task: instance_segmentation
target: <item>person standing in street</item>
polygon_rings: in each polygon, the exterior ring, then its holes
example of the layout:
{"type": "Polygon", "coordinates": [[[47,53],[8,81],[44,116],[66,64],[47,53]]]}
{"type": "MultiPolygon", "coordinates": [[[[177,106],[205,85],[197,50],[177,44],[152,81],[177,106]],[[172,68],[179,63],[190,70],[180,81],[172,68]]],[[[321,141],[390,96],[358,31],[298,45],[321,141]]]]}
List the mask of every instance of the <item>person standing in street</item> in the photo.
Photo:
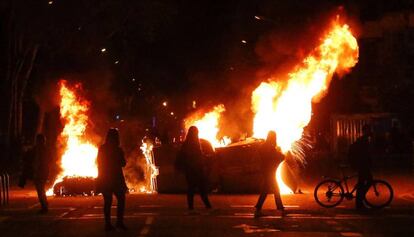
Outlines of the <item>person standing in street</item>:
{"type": "Polygon", "coordinates": [[[48,211],[48,205],[46,193],[45,189],[45,185],[48,179],[49,173],[49,166],[51,161],[50,157],[50,153],[46,145],[46,137],[42,134],[38,134],[35,140],[35,144],[32,148],[28,150],[23,159],[23,167],[22,174],[20,178],[18,186],[24,188],[27,180],[32,179],[36,190],[41,209],[39,210],[39,214],[46,214],[48,211]]]}
{"type": "Polygon", "coordinates": [[[278,185],[275,176],[278,165],[282,162],[283,158],[283,154],[277,149],[276,144],[277,137],[275,131],[269,131],[266,140],[259,149],[260,163],[262,175],[261,188],[261,193],[255,206],[256,209],[254,214],[255,218],[263,216],[262,212],[262,208],[268,193],[273,193],[274,195],[276,206],[278,210],[283,211],[284,207],[282,202],[278,185]]]}
{"type": "Polygon", "coordinates": [[[114,194],[117,199],[117,220],[116,227],[123,230],[128,230],[124,223],[125,195],[127,191],[125,180],[122,169],[126,164],[123,151],[120,145],[118,129],[112,128],[108,130],[105,142],[99,149],[97,158],[98,172],[98,176],[96,180],[96,190],[98,193],[102,193],[104,200],[104,206],[105,228],[106,231],[110,231],[114,229],[111,223],[111,214],[112,198],[114,194]]]}
{"type": "Polygon", "coordinates": [[[185,176],[187,184],[187,200],[188,208],[190,211],[194,210],[194,195],[197,188],[200,193],[201,198],[204,204],[207,209],[211,209],[212,207],[208,198],[208,190],[206,173],[205,168],[205,164],[203,154],[201,149],[200,140],[198,134],[198,130],[196,126],[191,126],[188,131],[186,138],[177,156],[175,165],[177,170],[182,171],[185,176]]]}
{"type": "Polygon", "coordinates": [[[49,175],[50,155],[46,146],[46,137],[42,134],[38,134],[36,137],[36,144],[32,151],[33,157],[33,179],[41,207],[40,213],[43,214],[48,212],[48,205],[46,193],[45,189],[45,185],[49,175]]]}
{"type": "Polygon", "coordinates": [[[372,137],[371,127],[366,123],[362,128],[362,136],[360,137],[350,146],[349,150],[348,157],[351,167],[355,169],[358,174],[358,179],[356,193],[356,200],[355,204],[357,210],[365,209],[366,207],[363,202],[364,201],[366,192],[367,192],[373,178],[371,170],[372,163],[371,158],[371,135],[372,137]]]}

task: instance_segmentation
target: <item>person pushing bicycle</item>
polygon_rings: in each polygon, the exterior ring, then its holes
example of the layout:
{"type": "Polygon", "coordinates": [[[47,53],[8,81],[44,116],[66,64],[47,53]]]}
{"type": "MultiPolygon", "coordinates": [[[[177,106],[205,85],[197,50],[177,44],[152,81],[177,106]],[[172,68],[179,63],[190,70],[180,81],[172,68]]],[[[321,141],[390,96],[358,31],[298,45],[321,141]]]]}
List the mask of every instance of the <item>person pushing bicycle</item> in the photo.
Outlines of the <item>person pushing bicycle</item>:
{"type": "Polygon", "coordinates": [[[360,137],[352,144],[350,146],[348,154],[348,159],[350,164],[352,168],[356,169],[358,175],[358,179],[356,193],[356,209],[365,209],[366,207],[363,202],[366,194],[373,178],[371,170],[372,163],[371,158],[371,138],[372,134],[370,125],[366,124],[362,128],[362,136],[360,137]]]}

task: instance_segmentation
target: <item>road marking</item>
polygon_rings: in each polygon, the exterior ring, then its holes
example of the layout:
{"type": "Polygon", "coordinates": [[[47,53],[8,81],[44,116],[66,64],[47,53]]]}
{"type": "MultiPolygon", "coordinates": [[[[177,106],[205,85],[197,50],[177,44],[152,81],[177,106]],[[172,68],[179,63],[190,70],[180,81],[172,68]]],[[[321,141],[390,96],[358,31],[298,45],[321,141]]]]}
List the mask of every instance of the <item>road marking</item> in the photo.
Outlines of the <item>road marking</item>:
{"type": "MultiPolygon", "coordinates": [[[[253,213],[235,213],[232,215],[221,215],[216,217],[221,218],[238,218],[251,219],[255,216],[254,215],[253,213]]],[[[259,218],[262,219],[281,219],[282,217],[283,216],[278,216],[266,215],[259,218]]]]}
{"type": "MultiPolygon", "coordinates": [[[[253,205],[230,205],[230,207],[235,208],[252,208],[255,206],[253,205]]],[[[284,205],[285,208],[298,208],[301,206],[297,205],[284,205]]]]}
{"type": "Polygon", "coordinates": [[[58,218],[63,218],[64,217],[73,211],[77,209],[75,208],[69,208],[69,210],[65,212],[58,216],[58,218]]]}
{"type": "Polygon", "coordinates": [[[139,207],[146,208],[158,208],[163,207],[165,206],[159,205],[139,205],[139,207]]]}
{"type": "Polygon", "coordinates": [[[153,223],[154,219],[154,217],[152,216],[147,218],[146,219],[145,224],[147,225],[151,225],[153,223]]]}
{"type": "MultiPolygon", "coordinates": [[[[131,215],[128,216],[157,216],[160,214],[156,213],[148,213],[140,212],[138,213],[134,213],[131,215]]],[[[87,217],[85,218],[93,217],[91,218],[96,217],[103,217],[103,214],[101,213],[97,214],[85,214],[81,217],[87,217]]],[[[112,217],[117,217],[113,215],[112,215],[112,217]]]]}
{"type": "Polygon", "coordinates": [[[234,216],[252,216],[255,214],[251,213],[234,213],[234,216]]]}
{"type": "MultiPolygon", "coordinates": [[[[64,217],[60,219],[62,220],[97,220],[104,219],[104,216],[102,215],[100,216],[90,216],[72,217],[64,217]]],[[[124,219],[140,219],[144,216],[136,216],[130,215],[126,215],[125,214],[124,219]]],[[[111,218],[116,218],[116,216],[111,216],[111,218]]]]}
{"type": "Polygon", "coordinates": [[[36,207],[40,206],[40,203],[35,203],[37,204],[34,204],[28,207],[28,209],[34,209],[36,207]]]}
{"type": "Polygon", "coordinates": [[[270,228],[259,228],[258,226],[254,226],[245,224],[240,224],[242,225],[233,226],[233,228],[237,228],[242,229],[244,233],[248,234],[255,233],[263,233],[274,232],[278,232],[281,230],[270,228]]]}
{"type": "Polygon", "coordinates": [[[409,201],[413,201],[414,199],[414,193],[409,193],[405,194],[402,194],[400,197],[401,199],[409,201]]]}
{"type": "Polygon", "coordinates": [[[230,205],[230,207],[235,208],[252,208],[255,206],[253,205],[230,205]]]}
{"type": "Polygon", "coordinates": [[[138,236],[144,236],[148,234],[150,229],[148,226],[146,226],[140,231],[140,235],[138,236]]]}
{"type": "Polygon", "coordinates": [[[313,215],[309,214],[287,214],[286,217],[291,217],[295,218],[302,217],[309,217],[313,215]]]}
{"type": "Polygon", "coordinates": [[[362,234],[357,232],[342,232],[340,233],[342,236],[351,237],[357,237],[362,236],[362,234]]]}
{"type": "MultiPolygon", "coordinates": [[[[103,209],[103,206],[95,206],[92,208],[97,209],[103,209]]],[[[111,209],[114,209],[118,206],[113,205],[112,204],[111,209]]]]}
{"type": "Polygon", "coordinates": [[[144,227],[140,232],[139,236],[142,237],[146,236],[149,233],[151,225],[153,224],[154,218],[153,216],[149,216],[151,217],[147,217],[145,221],[145,225],[144,227]]]}

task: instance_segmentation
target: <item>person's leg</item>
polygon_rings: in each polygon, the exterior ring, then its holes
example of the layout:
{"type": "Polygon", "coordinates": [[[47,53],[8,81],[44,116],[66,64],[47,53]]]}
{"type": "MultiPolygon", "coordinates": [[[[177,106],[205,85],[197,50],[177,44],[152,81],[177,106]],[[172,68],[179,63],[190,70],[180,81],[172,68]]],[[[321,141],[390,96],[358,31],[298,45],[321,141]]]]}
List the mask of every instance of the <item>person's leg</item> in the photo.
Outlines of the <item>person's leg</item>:
{"type": "Polygon", "coordinates": [[[186,175],[187,185],[187,201],[189,211],[194,209],[194,195],[196,186],[194,181],[194,177],[193,177],[190,175],[186,175]]]}
{"type": "Polygon", "coordinates": [[[35,186],[37,193],[39,202],[41,206],[41,212],[45,212],[44,213],[48,211],[48,205],[47,198],[45,190],[45,183],[41,181],[37,181],[35,182],[35,186]]]}
{"type": "Polygon", "coordinates": [[[255,206],[256,210],[261,210],[263,205],[265,201],[269,190],[269,185],[270,187],[269,181],[267,176],[263,176],[261,182],[260,187],[260,191],[261,191],[257,202],[255,206]]]}
{"type": "Polygon", "coordinates": [[[265,201],[267,196],[267,192],[263,192],[263,190],[259,196],[257,203],[256,203],[255,207],[257,210],[261,210],[263,205],[265,201]]]}
{"type": "Polygon", "coordinates": [[[212,207],[208,198],[208,189],[206,179],[205,177],[201,177],[199,183],[198,187],[199,185],[200,195],[202,200],[206,208],[211,209],[209,208],[213,208],[212,207]]]}
{"type": "Polygon", "coordinates": [[[111,222],[111,214],[112,196],[112,192],[103,192],[104,204],[104,212],[105,224],[105,228],[106,230],[110,230],[113,229],[111,222]]]}
{"type": "Polygon", "coordinates": [[[117,222],[116,226],[123,229],[127,229],[126,228],[124,224],[124,220],[125,202],[125,192],[116,192],[115,195],[117,199],[117,222]]]}
{"type": "Polygon", "coordinates": [[[274,195],[276,206],[278,210],[284,210],[284,208],[280,193],[279,187],[277,183],[275,182],[274,186],[275,192],[274,190],[274,195]]]}
{"type": "Polygon", "coordinates": [[[364,205],[363,202],[366,191],[365,190],[366,181],[364,175],[359,174],[356,191],[356,199],[355,204],[357,209],[361,209],[366,207],[364,205]]]}

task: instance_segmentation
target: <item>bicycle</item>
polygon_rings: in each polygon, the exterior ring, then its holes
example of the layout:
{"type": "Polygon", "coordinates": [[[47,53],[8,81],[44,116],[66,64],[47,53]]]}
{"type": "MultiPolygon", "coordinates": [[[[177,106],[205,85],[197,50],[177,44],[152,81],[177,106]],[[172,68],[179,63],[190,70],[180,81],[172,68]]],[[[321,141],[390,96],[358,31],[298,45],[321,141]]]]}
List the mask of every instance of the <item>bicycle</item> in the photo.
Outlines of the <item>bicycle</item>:
{"type": "MultiPolygon", "coordinates": [[[[342,173],[343,179],[327,177],[316,186],[314,192],[314,197],[317,203],[323,207],[327,208],[331,208],[337,206],[342,202],[344,198],[351,200],[357,197],[353,194],[357,191],[357,183],[350,191],[348,181],[349,180],[359,176],[357,175],[345,176],[343,170],[342,173]]],[[[364,201],[369,207],[378,209],[387,206],[392,202],[393,198],[393,190],[390,184],[383,180],[377,179],[373,179],[369,185],[368,191],[366,192],[364,201]]]]}

